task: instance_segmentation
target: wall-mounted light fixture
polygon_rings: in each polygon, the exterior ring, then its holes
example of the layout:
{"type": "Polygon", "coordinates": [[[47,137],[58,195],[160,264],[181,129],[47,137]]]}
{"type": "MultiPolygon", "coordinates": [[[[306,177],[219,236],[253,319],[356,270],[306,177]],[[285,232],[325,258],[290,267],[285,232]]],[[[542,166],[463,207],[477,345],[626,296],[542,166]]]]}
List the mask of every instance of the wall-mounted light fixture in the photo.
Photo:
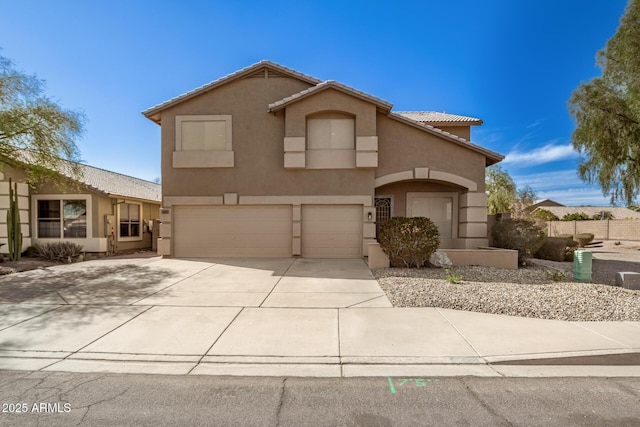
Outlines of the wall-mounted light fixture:
{"type": "Polygon", "coordinates": [[[367,216],[369,221],[373,220],[372,219],[372,212],[368,212],[368,215],[367,216]]]}

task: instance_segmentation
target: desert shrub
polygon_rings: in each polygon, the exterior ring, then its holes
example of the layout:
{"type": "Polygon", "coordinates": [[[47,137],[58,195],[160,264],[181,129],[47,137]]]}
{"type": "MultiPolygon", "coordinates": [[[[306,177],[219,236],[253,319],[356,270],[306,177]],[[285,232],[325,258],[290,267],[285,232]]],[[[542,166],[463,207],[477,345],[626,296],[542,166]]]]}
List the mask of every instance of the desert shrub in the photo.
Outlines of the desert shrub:
{"type": "Polygon", "coordinates": [[[533,221],[518,219],[508,219],[497,222],[492,229],[493,244],[497,247],[507,249],[513,249],[518,251],[518,260],[520,264],[524,263],[535,254],[542,244],[545,236],[543,232],[537,227],[533,221]]]}
{"type": "Polygon", "coordinates": [[[564,215],[561,220],[564,221],[577,221],[590,220],[591,218],[586,213],[582,212],[577,212],[579,213],[573,213],[564,215]]]}
{"type": "Polygon", "coordinates": [[[35,258],[38,257],[38,251],[39,245],[35,244],[34,245],[27,247],[23,253],[22,254],[23,257],[31,258],[35,258]]]}
{"type": "Polygon", "coordinates": [[[591,219],[594,220],[609,220],[616,219],[611,211],[600,211],[592,216],[591,219]]]}
{"type": "Polygon", "coordinates": [[[53,243],[47,243],[43,245],[39,245],[37,248],[37,255],[41,258],[52,261],[59,262],[72,262],[84,257],[82,250],[82,246],[71,242],[57,242],[53,243]]]}
{"type": "Polygon", "coordinates": [[[554,214],[550,211],[545,209],[537,209],[532,215],[534,218],[539,220],[546,221],[552,221],[560,219],[554,214]]]}
{"type": "Polygon", "coordinates": [[[557,234],[556,237],[568,239],[573,239],[573,234],[557,234]]]}
{"type": "Polygon", "coordinates": [[[438,230],[434,223],[429,219],[424,217],[415,217],[411,218],[401,217],[394,217],[385,221],[379,231],[378,240],[381,248],[389,257],[391,266],[414,267],[418,268],[423,267],[430,257],[437,249],[440,243],[438,230]]]}
{"type": "Polygon", "coordinates": [[[573,252],[578,245],[578,243],[569,238],[557,237],[546,237],[543,242],[542,246],[538,250],[535,256],[536,258],[554,261],[560,261],[560,262],[568,260],[568,258],[572,258],[573,252]]]}
{"type": "Polygon", "coordinates": [[[579,233],[574,236],[574,238],[578,243],[580,247],[586,247],[588,244],[592,242],[594,238],[594,234],[590,233],[579,233]]]}

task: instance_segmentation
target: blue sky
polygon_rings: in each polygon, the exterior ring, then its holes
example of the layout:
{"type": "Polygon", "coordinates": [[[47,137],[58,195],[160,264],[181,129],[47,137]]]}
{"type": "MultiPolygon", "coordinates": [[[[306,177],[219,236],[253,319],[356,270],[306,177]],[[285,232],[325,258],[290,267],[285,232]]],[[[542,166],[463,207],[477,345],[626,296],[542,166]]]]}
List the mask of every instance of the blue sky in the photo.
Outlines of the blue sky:
{"type": "Polygon", "coordinates": [[[484,124],[473,129],[472,141],[507,156],[502,165],[520,186],[531,185],[541,198],[551,198],[565,204],[608,205],[598,186],[587,186],[576,177],[577,155],[569,146],[573,125],[566,102],[579,83],[601,74],[595,63],[595,54],[615,32],[627,0],[472,0],[382,2],[370,1],[162,1],[0,1],[3,22],[0,28],[0,54],[13,60],[21,69],[47,80],[47,93],[66,108],[83,111],[87,117],[85,136],[77,143],[87,164],[150,180],[160,177],[160,127],[140,115],[140,111],[265,58],[321,79],[333,79],[393,103],[395,111],[441,111],[483,118],[484,124]]]}

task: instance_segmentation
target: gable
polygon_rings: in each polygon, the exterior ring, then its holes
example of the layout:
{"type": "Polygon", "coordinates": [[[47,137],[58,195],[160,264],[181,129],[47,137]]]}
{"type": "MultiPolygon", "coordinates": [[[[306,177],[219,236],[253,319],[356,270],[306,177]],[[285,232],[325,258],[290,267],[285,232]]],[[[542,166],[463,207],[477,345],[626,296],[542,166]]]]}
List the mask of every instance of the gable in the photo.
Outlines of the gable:
{"type": "Polygon", "coordinates": [[[210,91],[216,88],[242,78],[265,78],[263,79],[289,77],[311,85],[319,84],[320,80],[272,62],[264,60],[257,63],[218,79],[152,107],[142,112],[149,119],[159,124],[160,122],[160,113],[169,108],[182,103],[190,99],[210,91]]]}

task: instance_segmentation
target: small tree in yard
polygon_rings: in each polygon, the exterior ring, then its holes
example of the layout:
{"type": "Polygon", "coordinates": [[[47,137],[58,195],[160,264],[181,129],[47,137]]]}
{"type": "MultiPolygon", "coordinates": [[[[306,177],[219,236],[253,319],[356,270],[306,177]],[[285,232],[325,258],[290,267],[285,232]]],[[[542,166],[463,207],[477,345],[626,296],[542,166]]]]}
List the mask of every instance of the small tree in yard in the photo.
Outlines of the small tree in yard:
{"type": "Polygon", "coordinates": [[[537,252],[544,240],[544,232],[538,228],[533,221],[518,219],[507,219],[499,221],[495,224],[492,230],[492,234],[494,246],[506,249],[513,249],[518,251],[518,260],[520,264],[523,264],[537,252]]]}
{"type": "Polygon", "coordinates": [[[57,176],[54,171],[64,166],[74,176],[81,177],[81,170],[76,163],[65,162],[77,160],[79,156],[78,149],[74,141],[82,134],[84,118],[82,114],[63,108],[44,94],[44,81],[39,79],[34,75],[29,75],[17,69],[9,59],[0,56],[0,157],[3,161],[18,162],[24,165],[30,183],[34,184],[54,180],[57,176]]]}
{"type": "Polygon", "coordinates": [[[516,196],[511,205],[511,217],[518,219],[532,219],[532,214],[531,216],[532,211],[530,208],[535,202],[537,198],[535,191],[528,185],[516,191],[516,196]]]}
{"type": "Polygon", "coordinates": [[[499,166],[493,165],[486,169],[485,183],[488,200],[488,212],[490,215],[511,212],[511,207],[517,196],[516,185],[508,173],[499,166]]]}
{"type": "Polygon", "coordinates": [[[420,268],[426,264],[430,257],[437,249],[440,243],[438,230],[434,223],[429,219],[424,217],[414,217],[410,218],[400,217],[392,217],[384,222],[379,231],[378,240],[380,245],[383,250],[389,257],[391,266],[399,266],[420,268]]]}

